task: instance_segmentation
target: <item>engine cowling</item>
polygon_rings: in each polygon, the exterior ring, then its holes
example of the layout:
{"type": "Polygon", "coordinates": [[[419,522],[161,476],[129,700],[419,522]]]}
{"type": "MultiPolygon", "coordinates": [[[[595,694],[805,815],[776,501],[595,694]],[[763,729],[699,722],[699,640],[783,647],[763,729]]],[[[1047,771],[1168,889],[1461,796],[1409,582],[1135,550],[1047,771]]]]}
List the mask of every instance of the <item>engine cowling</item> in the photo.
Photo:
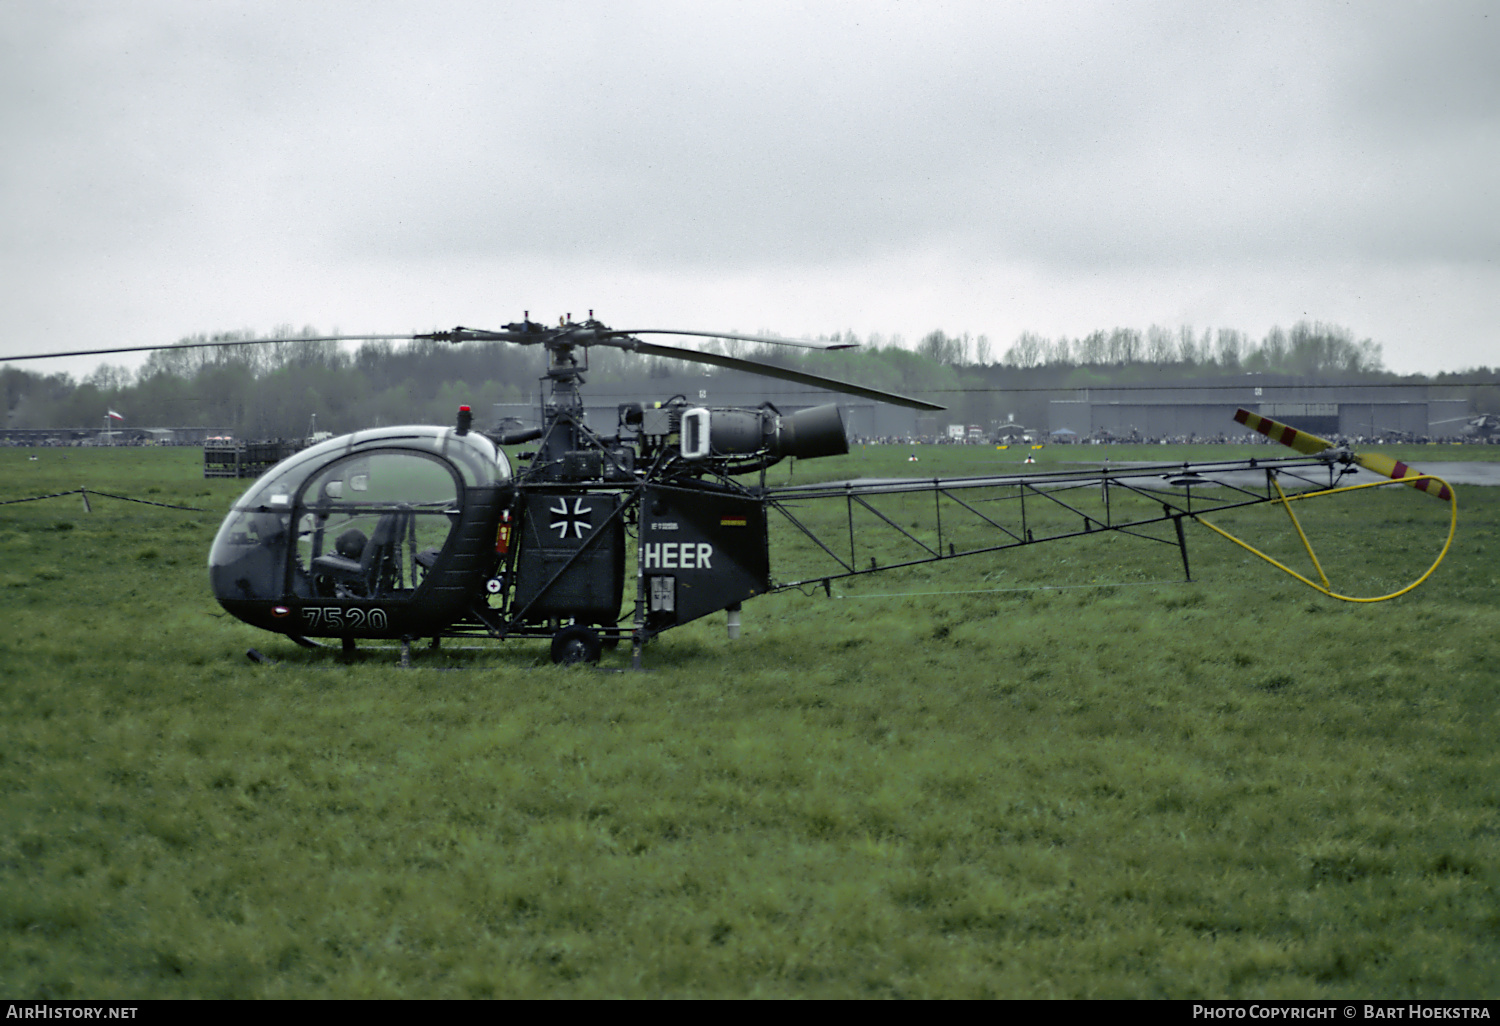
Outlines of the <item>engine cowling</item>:
{"type": "Polygon", "coordinates": [[[714,409],[699,407],[684,410],[681,416],[680,452],[685,459],[696,460],[717,457],[741,458],[762,455],[773,461],[789,456],[803,459],[845,454],[850,450],[840,408],[834,403],[782,415],[772,407],[714,409]]]}

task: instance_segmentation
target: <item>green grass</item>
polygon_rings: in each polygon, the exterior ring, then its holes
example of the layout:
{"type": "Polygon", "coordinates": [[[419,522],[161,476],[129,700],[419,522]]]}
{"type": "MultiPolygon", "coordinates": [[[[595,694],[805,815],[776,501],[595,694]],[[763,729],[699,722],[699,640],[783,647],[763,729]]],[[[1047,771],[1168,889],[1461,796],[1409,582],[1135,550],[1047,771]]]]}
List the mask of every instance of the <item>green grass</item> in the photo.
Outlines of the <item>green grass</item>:
{"type": "MultiPolygon", "coordinates": [[[[553,669],[537,642],[425,655],[403,672],[386,650],[348,666],[225,618],[207,592],[205,554],[222,512],[246,482],[201,480],[195,452],[0,451],[0,500],[81,486],[211,510],[192,514],[98,498],[90,515],[76,496],[0,508],[0,992],[16,997],[950,996],[1491,997],[1500,983],[1500,800],[1495,683],[1500,651],[1495,489],[1460,488],[1460,538],[1430,583],[1396,602],[1356,607],[1322,598],[1198,527],[1189,535],[1196,584],[1181,584],[1175,548],[1105,537],[881,575],[813,595],[783,594],[746,604],[744,638],[728,642],[722,614],[665,636],[646,651],[649,674],[553,669]],[[254,666],[243,655],[253,645],[278,662],[254,666]]],[[[1321,556],[1352,589],[1415,576],[1441,541],[1443,506],[1402,487],[1304,511],[1321,556]]],[[[1280,513],[1261,508],[1234,521],[1289,561],[1301,554],[1280,513]]],[[[826,475],[890,474],[906,454],[855,451],[826,475]]],[[[963,447],[927,447],[920,472],[956,473],[963,447]]]]}

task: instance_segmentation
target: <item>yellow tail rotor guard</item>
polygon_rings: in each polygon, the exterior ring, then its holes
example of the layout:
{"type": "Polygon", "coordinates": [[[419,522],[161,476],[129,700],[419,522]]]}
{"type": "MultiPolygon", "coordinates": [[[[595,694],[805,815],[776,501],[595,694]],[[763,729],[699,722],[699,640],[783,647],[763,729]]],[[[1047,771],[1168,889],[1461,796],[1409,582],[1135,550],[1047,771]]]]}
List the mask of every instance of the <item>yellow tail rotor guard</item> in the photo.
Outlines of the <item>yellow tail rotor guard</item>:
{"type": "Polygon", "coordinates": [[[1446,481],[1433,475],[1414,474],[1402,477],[1287,496],[1273,479],[1280,499],[1276,500],[1285,508],[1323,583],[1320,585],[1209,521],[1197,516],[1193,519],[1324,595],[1346,602],[1369,603],[1385,601],[1406,594],[1425,582],[1442,562],[1449,550],[1456,532],[1457,518],[1456,492],[1446,481]],[[1377,597],[1362,597],[1343,595],[1333,590],[1301,525],[1291,507],[1291,502],[1322,497],[1368,488],[1387,487],[1394,484],[1412,485],[1420,481],[1436,481],[1451,507],[1449,532],[1441,550],[1434,562],[1420,577],[1400,590],[1377,597]]]}

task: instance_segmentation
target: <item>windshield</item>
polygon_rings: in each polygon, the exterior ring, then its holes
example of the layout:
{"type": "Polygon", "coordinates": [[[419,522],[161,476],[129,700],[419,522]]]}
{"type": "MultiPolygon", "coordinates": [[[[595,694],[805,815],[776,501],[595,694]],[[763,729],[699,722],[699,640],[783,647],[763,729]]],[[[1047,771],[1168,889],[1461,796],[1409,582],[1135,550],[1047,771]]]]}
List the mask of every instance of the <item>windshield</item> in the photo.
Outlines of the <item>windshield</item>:
{"type": "Polygon", "coordinates": [[[410,596],[443,548],[461,510],[466,484],[486,485],[510,480],[510,465],[489,440],[474,434],[459,436],[447,428],[392,428],[334,439],[299,453],[271,470],[240,497],[218,533],[208,559],[214,592],[221,599],[281,600],[298,597],[374,598],[410,596]]]}

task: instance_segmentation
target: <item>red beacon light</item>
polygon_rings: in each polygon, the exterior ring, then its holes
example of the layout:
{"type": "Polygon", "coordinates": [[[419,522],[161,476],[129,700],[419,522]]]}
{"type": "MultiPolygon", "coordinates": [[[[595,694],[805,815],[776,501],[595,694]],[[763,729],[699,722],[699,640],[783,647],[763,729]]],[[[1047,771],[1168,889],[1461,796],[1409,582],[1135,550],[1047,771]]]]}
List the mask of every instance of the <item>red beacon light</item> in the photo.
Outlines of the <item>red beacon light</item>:
{"type": "Polygon", "coordinates": [[[461,405],[458,411],[456,433],[461,436],[465,435],[469,432],[473,419],[473,415],[471,409],[468,405],[461,405]]]}

